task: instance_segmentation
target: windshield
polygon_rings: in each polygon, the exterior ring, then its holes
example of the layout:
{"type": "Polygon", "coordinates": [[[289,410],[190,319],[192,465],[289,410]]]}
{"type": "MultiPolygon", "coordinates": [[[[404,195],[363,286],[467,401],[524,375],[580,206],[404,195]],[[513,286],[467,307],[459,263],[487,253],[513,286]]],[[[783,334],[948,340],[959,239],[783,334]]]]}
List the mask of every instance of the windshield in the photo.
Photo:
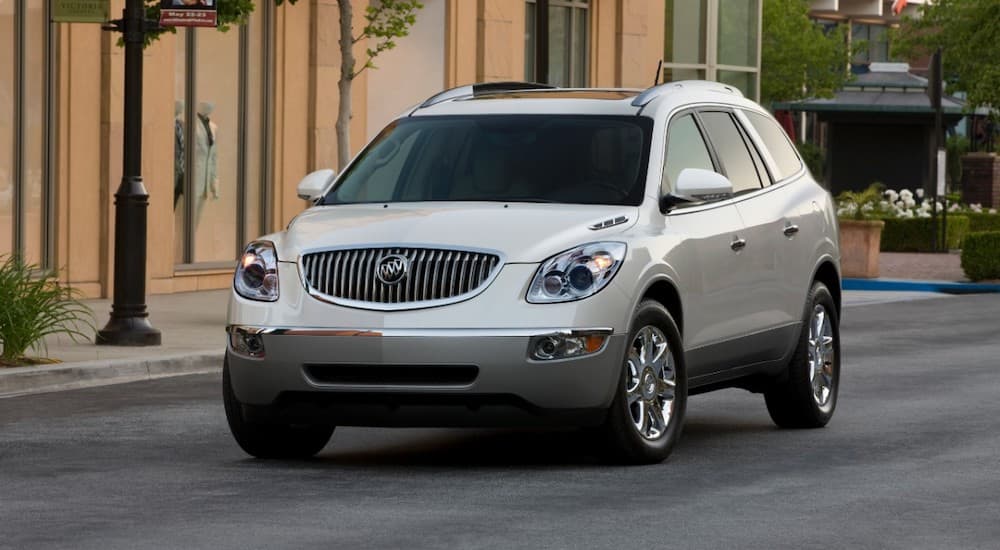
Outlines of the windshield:
{"type": "Polygon", "coordinates": [[[367,147],[320,204],[381,203],[427,201],[473,201],[540,202],[621,205],[639,205],[642,199],[652,122],[649,118],[632,116],[477,115],[457,116],[413,117],[397,121],[389,126],[367,147]]]}

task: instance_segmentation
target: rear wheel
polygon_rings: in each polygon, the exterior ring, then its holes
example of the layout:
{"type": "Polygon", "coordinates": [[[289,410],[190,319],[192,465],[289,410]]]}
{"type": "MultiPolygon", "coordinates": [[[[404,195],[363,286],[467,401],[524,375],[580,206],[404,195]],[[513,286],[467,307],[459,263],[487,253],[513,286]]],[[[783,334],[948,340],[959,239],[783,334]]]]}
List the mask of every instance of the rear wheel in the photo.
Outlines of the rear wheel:
{"type": "Polygon", "coordinates": [[[668,311],[657,301],[643,301],[636,312],[614,398],[603,428],[610,450],[616,459],[628,463],[641,464],[662,462],[670,454],[681,433],[686,408],[687,390],[686,372],[680,334],[668,311]]]}
{"type": "Polygon", "coordinates": [[[223,388],[224,406],[229,427],[236,441],[245,452],[257,458],[303,459],[312,457],[323,449],[330,439],[334,430],[334,426],[322,426],[261,423],[248,421],[244,416],[242,406],[233,392],[227,355],[224,365],[223,376],[223,388]]]}
{"type": "Polygon", "coordinates": [[[785,428],[818,428],[826,425],[833,415],[837,400],[840,372],[839,319],[834,301],[827,287],[822,282],[815,282],[809,294],[803,316],[803,324],[799,341],[785,373],[765,394],[765,401],[772,420],[779,426],[785,428]]]}

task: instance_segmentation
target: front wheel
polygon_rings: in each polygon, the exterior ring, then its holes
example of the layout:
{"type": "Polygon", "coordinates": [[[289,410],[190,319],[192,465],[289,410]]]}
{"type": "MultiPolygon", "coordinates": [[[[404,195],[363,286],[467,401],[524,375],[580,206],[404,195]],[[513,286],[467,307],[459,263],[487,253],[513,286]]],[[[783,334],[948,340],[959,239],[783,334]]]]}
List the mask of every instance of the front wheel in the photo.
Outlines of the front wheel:
{"type": "Polygon", "coordinates": [[[636,311],[614,398],[603,429],[610,450],[616,458],[626,463],[641,464],[658,463],[667,458],[681,434],[686,409],[687,391],[686,371],[680,334],[669,312],[657,301],[643,301],[636,311]]]}
{"type": "Polygon", "coordinates": [[[330,439],[334,430],[334,426],[293,425],[276,423],[266,424],[248,421],[244,416],[242,404],[238,400],[232,388],[229,365],[227,355],[223,370],[223,393],[225,413],[231,432],[239,446],[248,454],[258,458],[304,459],[312,457],[324,448],[330,439]]]}
{"type": "Polygon", "coordinates": [[[781,428],[817,428],[825,426],[833,416],[837,401],[840,372],[840,339],[838,314],[832,295],[823,283],[815,282],[810,291],[803,316],[803,325],[798,343],[785,373],[765,394],[765,401],[772,420],[781,428]]]}

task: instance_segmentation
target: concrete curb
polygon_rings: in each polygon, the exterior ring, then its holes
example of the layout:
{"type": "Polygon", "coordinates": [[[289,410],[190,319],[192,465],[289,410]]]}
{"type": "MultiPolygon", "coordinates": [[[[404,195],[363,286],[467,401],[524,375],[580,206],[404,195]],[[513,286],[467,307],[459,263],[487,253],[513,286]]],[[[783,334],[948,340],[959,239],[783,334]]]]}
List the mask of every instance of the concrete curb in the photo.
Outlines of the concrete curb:
{"type": "Polygon", "coordinates": [[[220,350],[204,350],[190,353],[148,358],[112,359],[49,365],[8,368],[0,369],[0,398],[22,395],[57,391],[154,379],[181,375],[217,372],[221,370],[224,352],[220,350]]]}
{"type": "Polygon", "coordinates": [[[901,291],[932,292],[952,294],[967,294],[1000,293],[1000,284],[980,283],[967,283],[948,281],[891,279],[867,279],[845,278],[842,282],[842,290],[881,291],[901,291]]]}

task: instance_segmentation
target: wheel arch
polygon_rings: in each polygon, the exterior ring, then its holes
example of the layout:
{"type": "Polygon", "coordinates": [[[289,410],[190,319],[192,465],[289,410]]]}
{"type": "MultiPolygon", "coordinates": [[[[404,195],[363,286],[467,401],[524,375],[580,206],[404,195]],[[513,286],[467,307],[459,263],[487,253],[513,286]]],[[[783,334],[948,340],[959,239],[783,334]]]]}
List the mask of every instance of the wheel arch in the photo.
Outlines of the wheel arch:
{"type": "Polygon", "coordinates": [[[673,282],[669,278],[665,277],[659,277],[650,282],[641,295],[641,300],[650,299],[657,301],[667,309],[677,326],[679,332],[683,337],[684,329],[683,309],[680,294],[673,282]]]}
{"type": "Polygon", "coordinates": [[[818,281],[823,283],[829,290],[834,300],[838,316],[839,317],[842,307],[842,291],[840,274],[834,262],[829,258],[823,258],[814,271],[812,282],[818,281]]]}

